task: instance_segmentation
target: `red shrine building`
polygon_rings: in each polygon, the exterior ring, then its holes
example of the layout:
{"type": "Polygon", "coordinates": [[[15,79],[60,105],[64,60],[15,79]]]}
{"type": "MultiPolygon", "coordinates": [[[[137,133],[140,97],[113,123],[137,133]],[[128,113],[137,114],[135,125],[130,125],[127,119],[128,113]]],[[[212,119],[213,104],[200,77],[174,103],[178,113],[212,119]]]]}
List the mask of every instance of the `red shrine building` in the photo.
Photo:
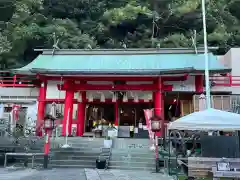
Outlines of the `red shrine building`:
{"type": "MultiPolygon", "coordinates": [[[[58,135],[65,135],[68,130],[68,135],[77,136],[82,136],[86,133],[91,133],[93,129],[93,122],[101,120],[101,123],[107,125],[110,123],[115,125],[118,129],[118,137],[129,137],[129,127],[132,126],[139,128],[140,123],[143,129],[146,123],[143,110],[153,108],[155,114],[164,118],[165,122],[173,120],[190,113],[196,110],[196,100],[195,96],[203,93],[205,88],[204,77],[204,69],[205,65],[204,58],[203,49],[198,49],[197,53],[192,49],[128,49],[86,50],[66,49],[56,50],[49,49],[38,50],[41,54],[29,64],[19,69],[10,70],[15,74],[12,82],[3,77],[1,87],[6,89],[15,88],[15,94],[32,89],[37,96],[36,119],[36,130],[38,135],[40,135],[44,116],[49,112],[52,103],[57,104],[57,111],[59,115],[58,135]]],[[[230,85],[225,81],[230,79],[231,68],[227,67],[220,61],[218,57],[209,52],[209,67],[211,78],[212,94],[231,94],[225,90],[230,85]]],[[[134,133],[139,134],[140,130],[134,133]]]]}

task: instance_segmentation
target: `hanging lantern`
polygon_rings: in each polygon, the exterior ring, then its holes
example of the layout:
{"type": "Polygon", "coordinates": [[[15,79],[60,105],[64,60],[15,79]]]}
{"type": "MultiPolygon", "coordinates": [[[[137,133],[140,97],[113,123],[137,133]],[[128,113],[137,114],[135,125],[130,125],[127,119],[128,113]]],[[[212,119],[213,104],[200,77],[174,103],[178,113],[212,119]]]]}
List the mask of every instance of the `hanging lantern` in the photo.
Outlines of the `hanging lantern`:
{"type": "Polygon", "coordinates": [[[124,93],[123,100],[123,102],[128,102],[128,100],[127,93],[124,93]]]}
{"type": "Polygon", "coordinates": [[[150,119],[151,123],[151,128],[152,132],[159,132],[161,129],[161,122],[162,118],[159,116],[154,116],[150,119]]]}
{"type": "Polygon", "coordinates": [[[47,115],[44,119],[44,129],[47,130],[47,129],[51,130],[55,128],[55,117],[54,119],[51,115],[47,115]]]}
{"type": "Polygon", "coordinates": [[[134,102],[138,103],[139,101],[138,94],[136,93],[134,97],[134,102]]]}
{"type": "Polygon", "coordinates": [[[130,96],[133,98],[134,98],[134,94],[131,90],[130,92],[130,96]]]}
{"type": "Polygon", "coordinates": [[[82,93],[80,92],[79,91],[79,95],[77,100],[78,102],[82,102],[82,93]]]}
{"type": "Polygon", "coordinates": [[[149,101],[148,97],[144,96],[143,100],[145,101],[143,102],[149,102],[149,101]]]}
{"type": "Polygon", "coordinates": [[[101,92],[100,102],[105,102],[105,98],[104,93],[101,92]]]}
{"type": "Polygon", "coordinates": [[[13,111],[12,109],[14,119],[17,120],[19,119],[19,111],[21,107],[20,105],[13,105],[12,107],[13,111]]]}
{"type": "Polygon", "coordinates": [[[112,100],[112,102],[116,102],[117,101],[117,97],[115,93],[113,93],[112,100]]]}
{"type": "Polygon", "coordinates": [[[53,118],[56,118],[57,116],[57,105],[54,101],[51,105],[50,114],[53,118]]]}
{"type": "Polygon", "coordinates": [[[89,102],[93,102],[93,96],[90,92],[88,99],[89,102]]]}

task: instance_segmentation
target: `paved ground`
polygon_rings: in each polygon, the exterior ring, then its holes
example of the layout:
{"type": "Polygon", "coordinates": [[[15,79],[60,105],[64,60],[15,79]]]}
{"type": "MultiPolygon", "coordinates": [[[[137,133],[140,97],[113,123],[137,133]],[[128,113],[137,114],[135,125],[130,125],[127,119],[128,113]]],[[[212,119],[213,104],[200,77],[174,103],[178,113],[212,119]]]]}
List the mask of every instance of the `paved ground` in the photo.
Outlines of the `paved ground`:
{"type": "Polygon", "coordinates": [[[172,180],[173,178],[166,176],[168,175],[150,173],[150,172],[135,171],[115,170],[110,170],[104,171],[106,170],[84,169],[73,169],[67,168],[69,169],[61,169],[43,170],[21,169],[23,170],[4,169],[0,169],[0,180],[172,180]]]}

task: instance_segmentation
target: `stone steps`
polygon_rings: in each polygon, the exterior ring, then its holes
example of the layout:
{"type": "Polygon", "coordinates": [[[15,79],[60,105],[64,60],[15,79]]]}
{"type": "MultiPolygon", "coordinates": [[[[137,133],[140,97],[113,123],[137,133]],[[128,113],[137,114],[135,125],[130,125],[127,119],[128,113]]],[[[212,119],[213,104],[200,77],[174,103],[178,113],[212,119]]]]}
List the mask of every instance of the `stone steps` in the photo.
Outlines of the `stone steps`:
{"type": "Polygon", "coordinates": [[[58,159],[59,160],[63,160],[67,158],[75,160],[87,160],[85,161],[92,159],[90,160],[94,160],[95,161],[97,157],[98,159],[98,155],[94,156],[88,155],[74,156],[75,155],[66,157],[58,158],[52,158],[53,160],[58,159]]]}
{"type": "MultiPolygon", "coordinates": [[[[58,148],[53,150],[53,155],[51,158],[50,162],[50,166],[55,168],[59,167],[60,168],[65,168],[69,167],[76,168],[95,168],[96,166],[96,160],[99,156],[101,152],[104,143],[103,142],[104,139],[98,138],[75,137],[74,137],[69,137],[68,140],[68,144],[72,147],[68,148],[58,148]]],[[[59,144],[65,144],[65,138],[61,137],[63,138],[57,138],[56,141],[59,144]]]]}
{"type": "Polygon", "coordinates": [[[53,150],[52,152],[57,153],[66,154],[70,153],[75,154],[79,154],[84,153],[82,154],[89,152],[93,153],[96,152],[96,153],[100,151],[101,151],[101,147],[97,148],[91,148],[93,149],[89,148],[71,148],[65,149],[61,148],[53,150]]]}
{"type": "Polygon", "coordinates": [[[122,161],[130,159],[133,161],[138,162],[142,162],[142,159],[144,159],[144,162],[153,162],[155,159],[155,157],[146,157],[144,158],[140,157],[136,157],[130,156],[132,157],[126,156],[119,156],[113,155],[115,156],[111,156],[111,160],[114,161],[122,161]]]}
{"type": "Polygon", "coordinates": [[[82,165],[91,166],[95,166],[96,164],[96,160],[91,160],[93,159],[87,160],[78,160],[74,159],[76,160],[70,159],[72,160],[68,160],[64,159],[66,160],[51,160],[50,163],[52,165],[60,165],[58,164],[63,165],[82,165]]]}
{"type": "Polygon", "coordinates": [[[150,151],[149,146],[150,148],[150,144],[148,139],[117,139],[115,140],[114,141],[111,156],[109,164],[109,169],[131,170],[150,171],[154,171],[155,169],[155,152],[150,151]]]}
{"type": "Polygon", "coordinates": [[[143,161],[139,161],[135,162],[130,160],[131,161],[111,161],[110,164],[112,166],[122,166],[137,167],[146,167],[154,165],[153,166],[156,164],[153,164],[153,161],[148,162],[141,160],[143,161]]]}
{"type": "Polygon", "coordinates": [[[50,162],[49,166],[53,168],[65,168],[63,169],[68,168],[95,168],[96,166],[95,164],[94,166],[92,165],[79,164],[75,165],[63,164],[51,164],[50,162]]]}
{"type": "Polygon", "coordinates": [[[154,172],[155,171],[155,167],[136,167],[122,166],[115,166],[109,165],[109,169],[113,169],[124,170],[130,170],[135,171],[135,170],[151,172],[153,171],[154,172]]]}

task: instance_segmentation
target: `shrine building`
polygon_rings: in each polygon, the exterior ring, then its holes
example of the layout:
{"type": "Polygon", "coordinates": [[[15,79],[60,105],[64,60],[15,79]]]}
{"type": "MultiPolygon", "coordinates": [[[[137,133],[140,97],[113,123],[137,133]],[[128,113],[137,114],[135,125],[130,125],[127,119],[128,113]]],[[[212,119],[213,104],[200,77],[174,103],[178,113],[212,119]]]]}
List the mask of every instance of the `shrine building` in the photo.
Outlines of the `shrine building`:
{"type": "MultiPolygon", "coordinates": [[[[146,125],[143,109],[154,108],[154,113],[164,118],[165,122],[171,121],[194,111],[193,96],[202,94],[205,88],[204,75],[205,62],[203,49],[198,49],[197,52],[193,49],[97,49],[87,50],[65,49],[56,50],[48,49],[42,49],[37,57],[30,63],[22,68],[11,70],[15,75],[15,84],[16,94],[18,93],[17,88],[30,86],[34,86],[38,96],[37,101],[37,121],[36,130],[39,135],[44,116],[50,111],[50,107],[52,103],[56,103],[59,116],[59,135],[65,136],[67,127],[69,135],[78,136],[82,136],[86,133],[91,133],[93,129],[93,121],[100,120],[104,124],[112,123],[119,129],[119,137],[128,137],[125,127],[133,126],[137,127],[146,125]],[[23,80],[31,79],[31,83],[23,80]]],[[[227,67],[220,61],[218,57],[209,52],[209,67],[211,78],[216,77],[227,77],[232,68],[227,67]]],[[[211,94],[223,94],[227,91],[215,81],[215,86],[211,88],[211,94]]]]}

